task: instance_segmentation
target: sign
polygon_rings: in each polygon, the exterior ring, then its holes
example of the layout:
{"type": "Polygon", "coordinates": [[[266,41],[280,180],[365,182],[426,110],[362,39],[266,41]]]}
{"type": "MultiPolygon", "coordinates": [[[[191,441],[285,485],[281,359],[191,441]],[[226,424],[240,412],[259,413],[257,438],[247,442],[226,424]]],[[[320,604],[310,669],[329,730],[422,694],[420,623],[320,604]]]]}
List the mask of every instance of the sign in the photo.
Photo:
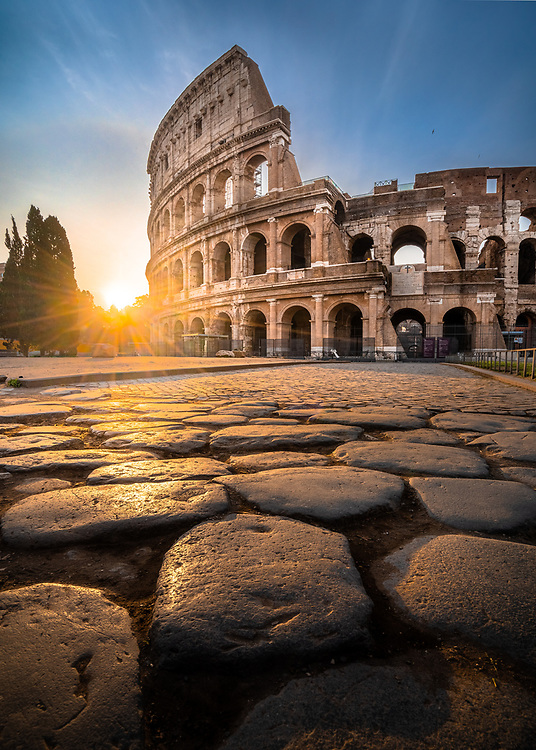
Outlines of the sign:
{"type": "Polygon", "coordinates": [[[437,354],[438,358],[444,358],[448,355],[449,351],[449,338],[438,338],[438,349],[437,354]]]}
{"type": "Polygon", "coordinates": [[[431,338],[425,337],[423,340],[423,358],[435,358],[435,338],[429,337],[431,338]]]}

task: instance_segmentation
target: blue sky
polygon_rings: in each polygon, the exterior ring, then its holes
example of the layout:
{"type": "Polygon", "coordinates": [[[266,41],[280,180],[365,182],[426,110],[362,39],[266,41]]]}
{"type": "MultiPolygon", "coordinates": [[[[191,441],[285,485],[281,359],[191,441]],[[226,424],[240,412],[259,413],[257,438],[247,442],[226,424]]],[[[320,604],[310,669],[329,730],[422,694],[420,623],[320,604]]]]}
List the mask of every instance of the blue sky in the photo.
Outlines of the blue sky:
{"type": "Polygon", "coordinates": [[[199,0],[0,0],[0,228],[9,227],[11,213],[22,230],[30,203],[59,218],[71,241],[79,286],[94,293],[97,303],[108,305],[107,287],[123,284],[131,299],[147,291],[144,271],[149,255],[146,226],[149,207],[146,159],[154,131],[173,102],[194,77],[236,43],[258,63],[274,102],[290,109],[294,150],[303,179],[329,174],[347,193],[367,192],[375,181],[394,178],[409,183],[417,172],[472,166],[536,165],[536,98],[534,94],[536,2],[529,0],[273,0],[269,3],[199,0]]]}

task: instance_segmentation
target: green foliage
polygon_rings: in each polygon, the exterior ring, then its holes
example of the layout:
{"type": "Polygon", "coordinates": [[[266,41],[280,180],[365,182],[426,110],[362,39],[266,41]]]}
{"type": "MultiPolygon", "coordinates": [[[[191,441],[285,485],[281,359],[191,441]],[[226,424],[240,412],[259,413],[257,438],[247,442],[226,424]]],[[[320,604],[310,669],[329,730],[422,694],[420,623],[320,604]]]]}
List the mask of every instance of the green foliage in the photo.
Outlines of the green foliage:
{"type": "Polygon", "coordinates": [[[7,382],[7,386],[18,388],[18,387],[22,387],[22,383],[19,379],[13,378],[15,379],[8,379],[7,382]]]}
{"type": "Polygon", "coordinates": [[[42,352],[58,350],[62,353],[75,349],[79,338],[78,309],[78,290],[75,278],[72,254],[66,232],[55,216],[49,216],[44,220],[38,208],[31,206],[27,217],[25,238],[21,239],[14,220],[11,234],[6,230],[6,245],[10,252],[0,290],[0,334],[10,341],[18,341],[20,351],[27,356],[30,345],[38,347],[42,352]]]}

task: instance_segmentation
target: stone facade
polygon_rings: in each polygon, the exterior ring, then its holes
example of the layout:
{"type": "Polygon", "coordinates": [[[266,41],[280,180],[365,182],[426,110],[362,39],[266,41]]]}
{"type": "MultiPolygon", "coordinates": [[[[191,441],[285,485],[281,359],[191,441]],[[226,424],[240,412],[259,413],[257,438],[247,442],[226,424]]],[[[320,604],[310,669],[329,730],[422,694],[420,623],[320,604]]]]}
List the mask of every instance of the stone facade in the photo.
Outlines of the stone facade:
{"type": "Polygon", "coordinates": [[[417,174],[413,185],[398,185],[396,180],[376,184],[371,194],[349,197],[329,177],[303,182],[290,147],[290,114],[283,106],[274,106],[258,68],[242,49],[235,46],[210,66],[187,87],[163,119],[153,139],[148,160],[151,202],[148,230],[152,253],[146,272],[156,312],[152,328],[152,346],[160,354],[212,354],[218,349],[238,349],[257,355],[363,355],[376,356],[450,354],[469,349],[536,344],[536,167],[463,169],[417,174]]]}

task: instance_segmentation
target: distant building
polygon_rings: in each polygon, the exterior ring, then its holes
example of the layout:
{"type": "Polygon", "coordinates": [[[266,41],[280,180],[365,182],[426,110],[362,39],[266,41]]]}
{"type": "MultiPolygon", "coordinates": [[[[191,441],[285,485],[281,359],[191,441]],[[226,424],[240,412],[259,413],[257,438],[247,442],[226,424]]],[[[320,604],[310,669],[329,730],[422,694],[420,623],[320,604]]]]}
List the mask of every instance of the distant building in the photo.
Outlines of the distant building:
{"type": "Polygon", "coordinates": [[[274,106],[257,66],[240,47],[233,47],[189,84],[161,122],[152,143],[148,160],[151,204],[148,228],[152,254],[146,272],[156,313],[152,328],[152,344],[159,353],[198,353],[233,348],[259,355],[350,356],[442,356],[477,348],[536,345],[536,167],[454,169],[416,175],[413,185],[398,185],[397,180],[376,183],[370,194],[350,197],[328,177],[303,182],[290,147],[290,114],[283,106],[274,106]]]}

